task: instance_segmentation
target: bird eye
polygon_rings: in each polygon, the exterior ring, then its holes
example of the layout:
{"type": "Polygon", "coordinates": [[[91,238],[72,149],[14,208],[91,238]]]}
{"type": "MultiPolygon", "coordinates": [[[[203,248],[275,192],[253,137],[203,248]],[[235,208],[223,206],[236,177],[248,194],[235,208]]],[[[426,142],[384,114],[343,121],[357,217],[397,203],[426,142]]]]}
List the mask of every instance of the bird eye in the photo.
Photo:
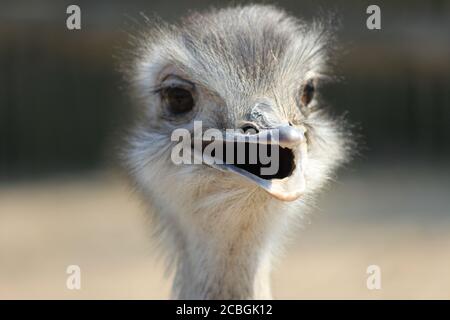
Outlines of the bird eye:
{"type": "Polygon", "coordinates": [[[304,86],[303,86],[301,94],[301,103],[304,105],[302,106],[306,106],[310,103],[314,96],[315,88],[313,81],[314,80],[308,80],[304,86]]]}
{"type": "Polygon", "coordinates": [[[180,114],[185,113],[193,109],[194,105],[194,99],[191,92],[183,88],[177,87],[169,87],[162,90],[161,94],[164,102],[167,106],[170,112],[174,114],[180,114]]]}

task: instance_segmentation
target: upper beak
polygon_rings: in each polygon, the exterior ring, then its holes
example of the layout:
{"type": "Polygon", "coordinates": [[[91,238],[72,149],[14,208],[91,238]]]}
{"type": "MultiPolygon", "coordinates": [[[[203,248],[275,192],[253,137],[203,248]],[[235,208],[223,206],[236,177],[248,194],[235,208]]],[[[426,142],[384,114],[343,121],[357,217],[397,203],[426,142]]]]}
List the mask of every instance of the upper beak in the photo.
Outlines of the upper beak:
{"type": "Polygon", "coordinates": [[[294,148],[300,145],[304,142],[305,138],[305,131],[306,131],[304,127],[295,128],[289,124],[283,125],[273,129],[268,130],[277,132],[278,136],[278,143],[281,147],[286,148],[294,148]]]}

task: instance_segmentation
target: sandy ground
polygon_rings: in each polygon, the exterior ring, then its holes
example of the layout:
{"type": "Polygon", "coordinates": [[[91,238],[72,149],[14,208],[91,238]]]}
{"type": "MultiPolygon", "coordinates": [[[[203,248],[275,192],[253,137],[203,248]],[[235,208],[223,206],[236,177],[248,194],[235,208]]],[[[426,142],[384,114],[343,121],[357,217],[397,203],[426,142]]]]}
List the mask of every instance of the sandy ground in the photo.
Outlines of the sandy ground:
{"type": "MultiPolygon", "coordinates": [[[[319,209],[305,221],[305,226],[291,241],[276,266],[273,276],[274,298],[300,299],[331,298],[389,299],[450,298],[450,205],[448,180],[423,175],[418,185],[389,174],[380,178],[380,173],[372,172],[356,178],[345,178],[328,192],[319,203],[319,209]],[[373,264],[380,266],[382,274],[382,290],[368,290],[366,286],[366,267],[373,264]],[[423,197],[424,182],[429,197],[423,197]]],[[[69,177],[47,182],[6,184],[0,185],[0,298],[7,299],[25,298],[90,299],[165,299],[169,294],[171,275],[165,275],[164,264],[155,252],[150,239],[144,212],[137,199],[119,179],[108,174],[97,174],[77,178],[69,177]],[[66,267],[73,264],[81,266],[82,290],[67,290],[66,285],[66,267]]]]}

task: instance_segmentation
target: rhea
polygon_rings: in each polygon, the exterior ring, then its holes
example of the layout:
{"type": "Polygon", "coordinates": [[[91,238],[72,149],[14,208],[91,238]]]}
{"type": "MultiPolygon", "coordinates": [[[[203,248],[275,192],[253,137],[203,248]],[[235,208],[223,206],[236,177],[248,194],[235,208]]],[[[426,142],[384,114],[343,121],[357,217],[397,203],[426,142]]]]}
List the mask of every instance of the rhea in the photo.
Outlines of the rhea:
{"type": "MultiPolygon", "coordinates": [[[[140,113],[127,136],[123,156],[125,166],[133,183],[149,208],[158,237],[175,271],[172,297],[178,299],[272,299],[270,284],[271,266],[284,237],[293,221],[302,218],[318,191],[334,175],[334,171],[347,158],[347,134],[342,121],[330,116],[320,102],[320,81],[330,75],[329,67],[332,59],[329,53],[333,40],[332,32],[323,23],[299,20],[272,6],[251,5],[191,14],[174,25],[148,19],[143,32],[133,38],[130,63],[122,65],[130,85],[132,101],[140,113]],[[214,128],[218,130],[236,129],[235,136],[258,137],[268,132],[278,132],[278,138],[265,142],[278,148],[279,168],[275,174],[261,175],[262,163],[218,164],[204,161],[200,164],[175,164],[172,158],[175,142],[171,139],[173,131],[181,128],[193,133],[195,122],[202,122],[202,130],[214,128]]],[[[238,143],[229,136],[222,143],[238,143]]],[[[259,143],[257,138],[245,143],[259,143]]],[[[207,146],[210,139],[201,145],[207,146]]]]}

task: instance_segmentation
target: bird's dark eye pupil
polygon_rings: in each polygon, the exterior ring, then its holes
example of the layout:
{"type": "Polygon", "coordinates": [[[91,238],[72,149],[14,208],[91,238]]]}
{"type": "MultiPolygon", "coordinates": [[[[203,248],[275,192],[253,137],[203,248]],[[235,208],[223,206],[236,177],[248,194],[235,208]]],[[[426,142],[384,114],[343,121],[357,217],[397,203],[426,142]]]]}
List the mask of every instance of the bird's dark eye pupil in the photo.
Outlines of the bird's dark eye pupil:
{"type": "Polygon", "coordinates": [[[189,111],[193,109],[194,104],[194,100],[191,92],[182,88],[175,87],[171,88],[168,88],[163,91],[163,97],[169,109],[172,113],[177,114],[184,113],[189,111]]]}
{"type": "Polygon", "coordinates": [[[310,103],[314,96],[315,88],[313,83],[312,82],[311,80],[304,85],[301,98],[301,101],[304,106],[306,106],[310,103]]]}

